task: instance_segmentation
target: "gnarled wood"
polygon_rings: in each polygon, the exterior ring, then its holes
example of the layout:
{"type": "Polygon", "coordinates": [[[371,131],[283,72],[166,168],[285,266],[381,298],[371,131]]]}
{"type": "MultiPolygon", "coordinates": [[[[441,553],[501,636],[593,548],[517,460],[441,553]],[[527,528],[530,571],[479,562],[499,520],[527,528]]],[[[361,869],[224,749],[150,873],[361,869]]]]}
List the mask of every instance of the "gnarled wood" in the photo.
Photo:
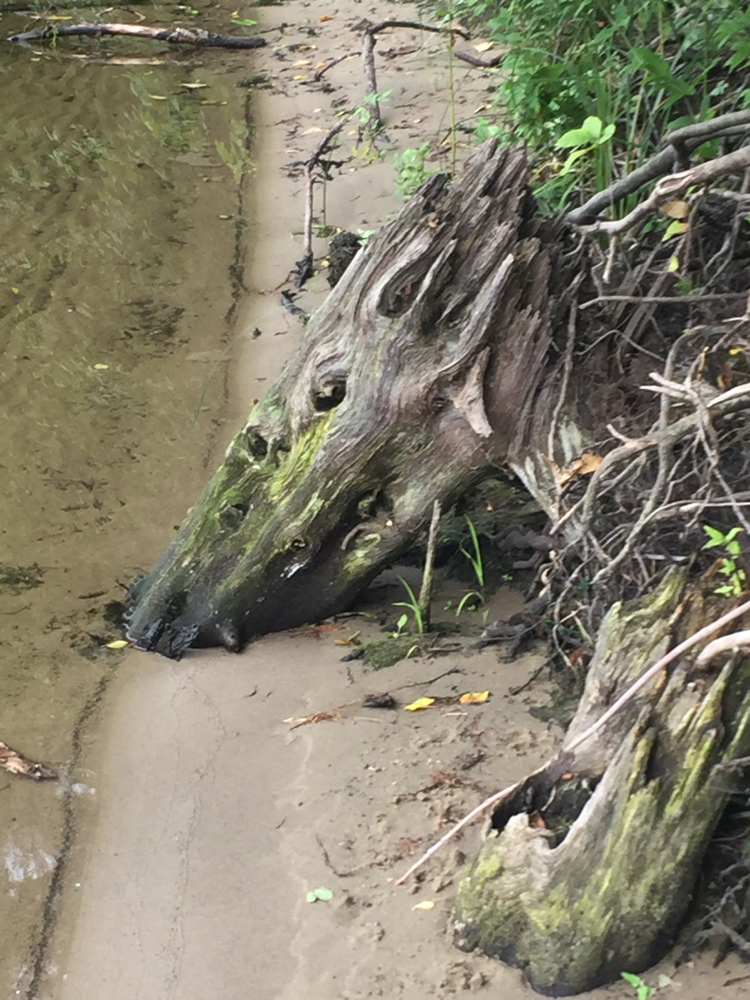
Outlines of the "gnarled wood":
{"type": "MultiPolygon", "coordinates": [[[[740,786],[741,774],[723,764],[750,753],[750,660],[725,659],[717,677],[696,673],[683,662],[651,686],[593,742],[554,760],[543,774],[533,776],[492,817],[483,846],[459,889],[455,917],[456,942],[521,966],[536,990],[548,996],[570,996],[617,978],[621,971],[641,972],[664,954],[689,904],[707,843],[732,793],[740,786]]],[[[681,578],[672,574],[650,599],[614,607],[604,622],[582,700],[565,740],[570,745],[666,647],[682,588],[681,578]]]]}
{"type": "Polygon", "coordinates": [[[427,525],[434,499],[447,506],[506,456],[532,411],[553,329],[550,253],[525,225],[526,165],[523,149],[496,149],[492,142],[479,152],[453,187],[445,174],[431,177],[393,222],[371,238],[308,326],[303,343],[230,446],[223,463],[155,570],[134,591],[134,609],[128,635],[138,646],[177,656],[188,645],[222,644],[235,650],[256,634],[313,621],[340,610],[427,525]]]}

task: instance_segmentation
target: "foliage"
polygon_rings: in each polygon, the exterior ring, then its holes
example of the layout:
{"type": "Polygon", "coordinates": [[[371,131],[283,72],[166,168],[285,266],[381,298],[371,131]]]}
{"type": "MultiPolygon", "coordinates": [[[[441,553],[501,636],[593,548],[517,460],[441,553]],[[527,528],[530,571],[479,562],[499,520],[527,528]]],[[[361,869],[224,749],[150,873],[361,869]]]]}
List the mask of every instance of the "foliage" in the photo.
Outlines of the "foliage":
{"type": "Polygon", "coordinates": [[[635,974],[626,972],[622,972],[621,977],[636,990],[637,1000],[648,1000],[656,992],[655,988],[646,984],[641,977],[635,974]]]}
{"type": "Polygon", "coordinates": [[[745,571],[738,566],[737,560],[742,554],[741,543],[736,539],[743,529],[739,527],[734,527],[725,534],[718,529],[704,524],[703,529],[709,540],[704,544],[703,549],[720,548],[727,554],[722,557],[717,571],[726,578],[728,582],[715,589],[715,593],[728,597],[737,597],[743,593],[746,577],[745,571]]]}
{"type": "Polygon", "coordinates": [[[750,11],[732,0],[618,0],[608,5],[596,0],[456,0],[456,14],[468,20],[482,18],[506,51],[500,67],[497,100],[506,113],[502,139],[509,142],[527,141],[536,160],[537,193],[543,208],[558,209],[577,185],[587,196],[633,168],[654,152],[666,130],[750,105],[750,91],[740,73],[750,60],[750,11]],[[581,136],[575,145],[576,159],[560,161],[557,151],[570,146],[571,130],[586,132],[593,119],[601,123],[597,138],[581,136]],[[737,72],[736,84],[727,78],[737,72]]]}
{"type": "MultiPolygon", "coordinates": [[[[403,577],[399,576],[398,578],[406,591],[409,600],[404,601],[394,602],[394,607],[403,607],[408,609],[412,614],[417,633],[422,634],[425,630],[425,626],[421,609],[420,610],[419,602],[413,590],[407,581],[403,577]]],[[[402,615],[398,622],[396,635],[399,635],[407,623],[408,619],[407,615],[402,615]]]]}
{"type": "Polygon", "coordinates": [[[429,176],[429,172],[426,168],[426,158],[430,151],[430,143],[426,140],[417,148],[409,148],[400,153],[394,155],[393,165],[399,176],[397,187],[397,194],[401,197],[408,198],[412,196],[425,179],[429,176]]]}

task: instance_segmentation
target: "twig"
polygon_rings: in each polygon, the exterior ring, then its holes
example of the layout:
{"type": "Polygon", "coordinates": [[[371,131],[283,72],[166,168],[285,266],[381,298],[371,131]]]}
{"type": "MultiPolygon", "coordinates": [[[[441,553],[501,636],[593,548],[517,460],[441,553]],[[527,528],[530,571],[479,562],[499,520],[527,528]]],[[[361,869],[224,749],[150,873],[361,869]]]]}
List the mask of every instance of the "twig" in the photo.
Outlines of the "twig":
{"type": "Polygon", "coordinates": [[[454,57],[473,66],[481,68],[493,68],[499,65],[505,56],[505,52],[501,52],[491,57],[484,59],[467,51],[454,48],[453,53],[454,57]]]}
{"type": "Polygon", "coordinates": [[[263,47],[266,43],[265,38],[242,36],[219,36],[201,29],[169,28],[162,29],[119,23],[85,23],[76,25],[49,27],[30,31],[9,37],[8,42],[24,42],[40,40],[52,40],[61,36],[80,36],[125,35],[172,43],[189,44],[204,47],[238,48],[242,49],[263,47]]]}
{"type": "MultiPolygon", "coordinates": [[[[553,758],[532,773],[529,778],[543,773],[555,759],[559,759],[564,754],[569,754],[595,735],[651,680],[657,676],[662,670],[685,652],[710,636],[716,631],[750,611],[749,600],[701,629],[675,647],[644,672],[603,714],[599,719],[566,746],[553,758]]],[[[434,854],[458,833],[491,806],[495,805],[506,799],[521,786],[521,782],[516,782],[487,798],[464,817],[424,853],[394,885],[401,885],[434,854]]]]}
{"type": "Polygon", "coordinates": [[[437,498],[434,502],[425,557],[425,562],[418,602],[421,618],[424,628],[428,629],[430,624],[430,605],[434,573],[434,567],[441,515],[441,503],[437,498]]]}
{"type": "Polygon", "coordinates": [[[356,50],[335,58],[331,60],[315,72],[312,79],[316,82],[319,82],[323,75],[338,64],[351,58],[362,56],[362,50],[356,50]]]}
{"type": "Polygon", "coordinates": [[[318,145],[304,165],[306,181],[306,195],[304,227],[303,257],[311,267],[313,258],[312,243],[313,206],[314,186],[315,182],[314,171],[324,153],[329,149],[331,142],[343,128],[351,112],[342,118],[340,122],[328,132],[318,145]]]}
{"type": "Polygon", "coordinates": [[[702,668],[708,665],[715,656],[727,653],[735,654],[741,648],[745,648],[750,646],[750,630],[743,630],[714,640],[707,645],[697,658],[696,663],[696,667],[702,668]]]}
{"type": "Polygon", "coordinates": [[[747,292],[727,292],[723,293],[692,294],[679,296],[668,296],[606,295],[598,296],[578,305],[581,311],[603,302],[616,302],[682,304],[689,305],[694,302],[705,301],[738,299],[747,297],[747,292]]]}

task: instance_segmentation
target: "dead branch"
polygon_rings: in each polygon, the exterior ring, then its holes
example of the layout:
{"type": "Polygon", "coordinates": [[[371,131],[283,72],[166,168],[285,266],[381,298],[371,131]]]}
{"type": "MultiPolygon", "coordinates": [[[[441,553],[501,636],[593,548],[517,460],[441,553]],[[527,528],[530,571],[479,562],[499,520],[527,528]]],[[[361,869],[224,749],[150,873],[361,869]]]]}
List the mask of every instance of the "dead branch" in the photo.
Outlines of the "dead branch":
{"type": "Polygon", "coordinates": [[[441,515],[441,504],[439,500],[434,500],[433,509],[426,551],[422,582],[418,599],[418,603],[424,626],[429,629],[430,619],[430,603],[431,599],[435,559],[441,515]]]}
{"type": "Polygon", "coordinates": [[[620,220],[599,221],[581,228],[588,233],[605,233],[611,235],[618,234],[628,230],[645,219],[658,207],[684,194],[690,186],[707,184],[719,178],[730,174],[743,172],[750,167],[750,147],[742,147],[741,149],[698,165],[690,169],[664,177],[658,182],[649,196],[631,212],[620,220]]]}
{"type": "Polygon", "coordinates": [[[99,37],[103,35],[123,35],[182,44],[190,44],[203,47],[214,47],[243,49],[263,47],[266,43],[264,38],[256,36],[240,36],[236,37],[216,35],[201,29],[169,28],[160,29],[143,26],[117,23],[85,23],[77,25],[57,26],[33,30],[9,37],[8,42],[25,42],[41,40],[51,40],[63,36],[80,36],[99,37]]]}
{"type": "MultiPolygon", "coordinates": [[[[532,773],[525,781],[546,771],[557,761],[570,754],[599,733],[609,721],[631,702],[637,693],[663,670],[686,652],[701,642],[708,639],[727,624],[750,612],[750,601],[746,601],[699,630],[680,643],[645,671],[595,722],[559,751],[557,755],[532,773]]],[[[516,782],[487,798],[457,823],[422,855],[394,884],[401,885],[432,856],[462,830],[491,807],[501,803],[520,787],[521,782],[516,782]]]]}
{"type": "Polygon", "coordinates": [[[362,56],[362,50],[360,49],[344,54],[329,61],[314,73],[313,78],[314,82],[319,82],[326,73],[337,65],[351,58],[362,56]]]}
{"type": "Polygon", "coordinates": [[[503,60],[505,53],[501,52],[491,57],[484,59],[468,51],[454,48],[453,53],[454,57],[473,66],[481,68],[493,68],[499,65],[503,60]]]}
{"type": "Polygon", "coordinates": [[[674,171],[675,166],[685,167],[685,163],[680,161],[680,154],[676,154],[676,146],[682,151],[682,155],[689,155],[709,138],[717,138],[733,132],[738,126],[748,126],[750,122],[750,111],[729,113],[706,122],[701,122],[667,133],[664,139],[668,146],[648,160],[638,168],[593,196],[581,206],[568,212],[565,217],[567,221],[575,225],[591,224],[600,213],[659,177],[674,171]]]}
{"type": "Polygon", "coordinates": [[[313,258],[312,241],[313,205],[315,177],[314,172],[324,154],[329,151],[333,139],[340,133],[349,117],[348,113],[325,135],[304,165],[306,181],[306,201],[305,206],[304,229],[303,259],[311,270],[313,258]]]}

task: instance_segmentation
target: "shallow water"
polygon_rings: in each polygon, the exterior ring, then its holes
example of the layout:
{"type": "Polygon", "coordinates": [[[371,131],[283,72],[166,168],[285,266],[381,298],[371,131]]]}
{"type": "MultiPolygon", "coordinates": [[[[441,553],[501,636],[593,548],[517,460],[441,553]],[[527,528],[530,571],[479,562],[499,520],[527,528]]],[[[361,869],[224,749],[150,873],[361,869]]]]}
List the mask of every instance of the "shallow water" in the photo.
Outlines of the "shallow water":
{"type": "MultiPolygon", "coordinates": [[[[213,449],[222,444],[236,309],[242,291],[245,245],[243,206],[251,174],[249,89],[236,85],[252,71],[252,53],[176,51],[145,40],[60,40],[56,46],[0,44],[3,142],[0,146],[0,493],[0,739],[30,757],[48,762],[69,779],[42,785],[0,773],[0,849],[2,861],[0,980],[3,995],[35,996],[67,861],[75,847],[75,816],[97,799],[77,767],[85,726],[122,657],[104,644],[119,636],[113,602],[123,601],[125,581],[152,564],[205,480],[213,449]]],[[[192,16],[183,8],[137,7],[148,24],[198,23],[208,29],[226,28],[229,13],[199,3],[192,16]]],[[[0,18],[0,38],[32,26],[31,18],[5,12],[0,18]]]]}

